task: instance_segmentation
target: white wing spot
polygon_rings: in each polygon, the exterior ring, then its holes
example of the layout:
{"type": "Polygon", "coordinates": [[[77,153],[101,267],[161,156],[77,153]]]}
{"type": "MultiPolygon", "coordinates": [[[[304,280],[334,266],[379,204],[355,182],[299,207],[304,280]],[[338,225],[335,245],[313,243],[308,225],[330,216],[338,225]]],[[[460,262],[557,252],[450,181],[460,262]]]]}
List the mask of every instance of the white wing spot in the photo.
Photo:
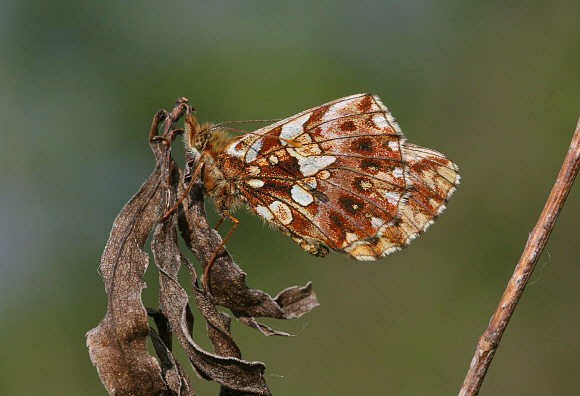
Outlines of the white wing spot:
{"type": "Polygon", "coordinates": [[[389,125],[386,118],[383,113],[376,113],[372,118],[372,120],[377,127],[380,128],[387,128],[390,126],[389,125]]]}
{"type": "Polygon", "coordinates": [[[294,140],[298,136],[303,133],[303,126],[305,122],[307,122],[310,117],[309,113],[304,115],[293,120],[288,123],[283,125],[279,137],[283,139],[294,140]]]}
{"type": "Polygon", "coordinates": [[[270,155],[268,159],[270,163],[270,164],[275,165],[278,163],[278,158],[275,154],[271,154],[273,155],[270,155]]]}
{"type": "Polygon", "coordinates": [[[256,158],[259,152],[262,147],[263,141],[263,139],[259,138],[252,145],[248,150],[245,157],[245,162],[248,163],[253,162],[256,158]]]}
{"type": "Polygon", "coordinates": [[[385,197],[391,204],[396,205],[399,203],[400,198],[400,194],[390,191],[392,192],[387,192],[385,193],[385,197]]]}
{"type": "Polygon", "coordinates": [[[266,207],[264,206],[259,205],[255,207],[256,213],[266,220],[269,221],[273,221],[274,217],[273,213],[266,207]]]}
{"type": "Polygon", "coordinates": [[[289,154],[297,159],[302,173],[305,176],[310,176],[314,175],[331,164],[336,161],[337,158],[333,156],[315,156],[305,157],[301,155],[293,149],[289,148],[287,150],[289,154]]]}
{"type": "Polygon", "coordinates": [[[392,174],[394,178],[403,178],[403,169],[401,166],[400,168],[396,168],[392,170],[392,174]]]}
{"type": "Polygon", "coordinates": [[[251,187],[256,189],[261,187],[264,185],[264,181],[263,180],[255,179],[251,179],[246,181],[246,183],[251,187]]]}
{"type": "Polygon", "coordinates": [[[357,235],[356,234],[347,232],[346,235],[346,243],[349,244],[358,240],[359,239],[357,235]]]}
{"type": "Polygon", "coordinates": [[[270,210],[273,214],[283,225],[289,225],[292,221],[292,214],[290,208],[285,204],[279,201],[273,201],[269,206],[270,210]]]}
{"type": "Polygon", "coordinates": [[[235,157],[239,158],[243,158],[245,150],[244,150],[247,142],[242,138],[233,144],[229,145],[227,148],[227,153],[232,156],[235,157]]]}
{"type": "Polygon", "coordinates": [[[291,190],[291,194],[294,201],[303,206],[307,206],[313,202],[314,201],[313,196],[304,189],[298,185],[294,185],[291,190]]]}
{"type": "Polygon", "coordinates": [[[397,140],[391,140],[390,142],[389,140],[388,146],[391,150],[395,151],[399,151],[400,147],[399,141],[397,140]]]}
{"type": "Polygon", "coordinates": [[[373,217],[371,219],[371,224],[373,228],[378,229],[380,228],[384,221],[379,218],[373,217]]]}
{"type": "Polygon", "coordinates": [[[260,166],[252,165],[248,167],[248,174],[255,176],[259,175],[261,172],[260,166]]]}

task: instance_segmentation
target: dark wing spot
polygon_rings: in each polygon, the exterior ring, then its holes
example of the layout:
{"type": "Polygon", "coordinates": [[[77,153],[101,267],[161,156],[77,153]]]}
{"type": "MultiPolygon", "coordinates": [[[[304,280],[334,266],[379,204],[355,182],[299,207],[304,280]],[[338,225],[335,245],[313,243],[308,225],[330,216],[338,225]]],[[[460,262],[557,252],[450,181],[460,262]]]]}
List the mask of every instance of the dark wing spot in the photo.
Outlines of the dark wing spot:
{"type": "Polygon", "coordinates": [[[313,111],[308,121],[308,124],[316,124],[321,122],[324,115],[328,111],[328,107],[323,107],[317,109],[313,111]]]}
{"type": "Polygon", "coordinates": [[[362,113],[368,112],[370,109],[372,105],[372,96],[368,95],[369,96],[365,96],[358,104],[358,110],[362,113]]]}
{"type": "Polygon", "coordinates": [[[348,196],[344,195],[342,195],[339,199],[339,203],[342,208],[347,212],[351,214],[358,214],[364,207],[364,202],[358,200],[348,196]]]}
{"type": "Polygon", "coordinates": [[[369,159],[365,159],[361,161],[360,166],[365,170],[371,173],[378,173],[381,169],[381,162],[376,160],[369,159]]]}
{"type": "Polygon", "coordinates": [[[325,203],[327,203],[329,200],[328,196],[322,192],[318,190],[311,190],[310,192],[316,199],[325,203]]]}
{"type": "Polygon", "coordinates": [[[366,115],[363,119],[362,117],[363,123],[364,125],[370,128],[375,129],[380,129],[376,124],[374,121],[374,118],[373,120],[372,115],[366,115]]]}
{"type": "Polygon", "coordinates": [[[340,129],[343,131],[353,131],[357,129],[357,128],[356,124],[352,121],[346,121],[340,124],[340,129]]]}
{"type": "Polygon", "coordinates": [[[266,190],[270,190],[279,192],[284,195],[291,195],[291,186],[290,186],[286,183],[279,183],[275,181],[277,180],[268,180],[270,181],[266,181],[262,188],[266,190]]]}
{"type": "Polygon", "coordinates": [[[396,160],[392,160],[390,161],[386,161],[385,164],[385,172],[391,172],[399,168],[403,168],[404,166],[402,162],[394,161],[396,160]]]}
{"type": "Polygon", "coordinates": [[[366,154],[373,151],[373,143],[372,139],[366,137],[364,138],[353,139],[350,145],[350,147],[351,151],[366,154]]]}
{"type": "Polygon", "coordinates": [[[338,215],[333,213],[329,215],[329,219],[336,228],[340,230],[344,228],[344,223],[341,216],[338,215]]]}
{"type": "Polygon", "coordinates": [[[293,157],[289,157],[291,158],[279,159],[277,165],[276,163],[276,167],[285,171],[290,175],[296,177],[303,175],[301,169],[297,159],[293,157]]]}
{"type": "MultiPolygon", "coordinates": [[[[258,153],[260,155],[265,155],[271,151],[276,149],[280,146],[280,142],[278,139],[272,138],[262,138],[262,145],[258,153]]],[[[279,136],[281,132],[282,128],[280,127],[276,127],[278,128],[273,129],[268,132],[268,135],[273,136],[279,136]]]]}

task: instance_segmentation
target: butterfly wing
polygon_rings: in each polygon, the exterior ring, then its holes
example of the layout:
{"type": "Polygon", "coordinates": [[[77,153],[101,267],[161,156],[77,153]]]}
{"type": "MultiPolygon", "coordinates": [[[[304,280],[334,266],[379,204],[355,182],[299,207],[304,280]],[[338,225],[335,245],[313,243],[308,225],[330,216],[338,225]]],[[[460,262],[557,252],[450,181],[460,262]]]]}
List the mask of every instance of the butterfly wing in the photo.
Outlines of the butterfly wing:
{"type": "Polygon", "coordinates": [[[407,143],[397,123],[378,97],[366,93],[339,99],[306,111],[244,136],[226,148],[222,156],[224,175],[233,180],[252,210],[290,236],[310,253],[322,256],[328,252],[328,247],[360,260],[373,260],[403,247],[430,225],[442,210],[459,181],[458,167],[439,152],[407,143]],[[299,147],[286,143],[284,139],[300,143],[299,147]]]}

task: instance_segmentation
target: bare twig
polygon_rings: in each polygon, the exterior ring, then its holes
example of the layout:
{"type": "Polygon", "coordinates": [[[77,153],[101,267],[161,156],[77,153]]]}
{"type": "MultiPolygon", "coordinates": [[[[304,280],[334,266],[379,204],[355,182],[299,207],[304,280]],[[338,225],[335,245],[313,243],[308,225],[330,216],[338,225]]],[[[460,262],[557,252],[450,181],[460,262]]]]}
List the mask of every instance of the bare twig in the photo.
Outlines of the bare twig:
{"type": "Polygon", "coordinates": [[[494,314],[491,319],[488,327],[480,338],[468,372],[459,394],[460,396],[477,395],[489,366],[503,334],[536,264],[545,246],[574,181],[580,165],[580,120],[579,120],[567,154],[554,186],[537,223],[530,235],[521,257],[494,314]]]}

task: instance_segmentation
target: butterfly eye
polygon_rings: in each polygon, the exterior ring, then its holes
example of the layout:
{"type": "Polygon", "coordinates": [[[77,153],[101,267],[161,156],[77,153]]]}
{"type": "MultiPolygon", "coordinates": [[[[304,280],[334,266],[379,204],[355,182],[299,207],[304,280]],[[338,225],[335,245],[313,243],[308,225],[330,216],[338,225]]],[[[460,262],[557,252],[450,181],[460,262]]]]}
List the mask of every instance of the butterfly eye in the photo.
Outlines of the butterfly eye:
{"type": "Polygon", "coordinates": [[[196,150],[201,151],[203,150],[204,146],[208,139],[208,135],[205,133],[198,133],[194,138],[194,140],[193,145],[196,150]]]}

